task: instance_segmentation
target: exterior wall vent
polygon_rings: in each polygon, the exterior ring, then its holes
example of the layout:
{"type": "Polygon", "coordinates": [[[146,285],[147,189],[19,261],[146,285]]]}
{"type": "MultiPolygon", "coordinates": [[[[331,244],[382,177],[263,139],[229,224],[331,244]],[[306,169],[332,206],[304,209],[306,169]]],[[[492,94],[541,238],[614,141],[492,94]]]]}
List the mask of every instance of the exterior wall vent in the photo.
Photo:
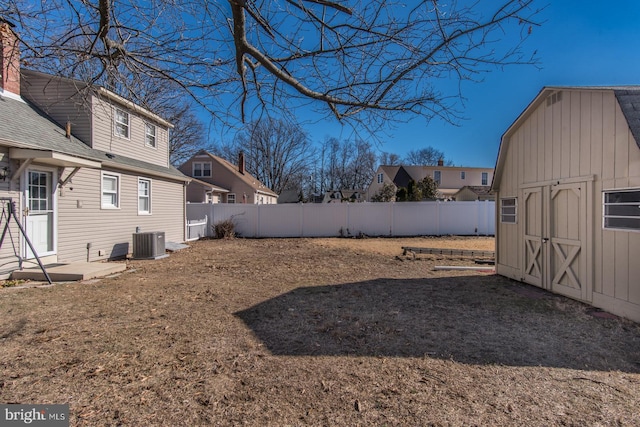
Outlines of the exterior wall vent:
{"type": "Polygon", "coordinates": [[[165,252],[165,232],[155,232],[133,233],[133,259],[160,259],[168,256],[165,252]]]}
{"type": "Polygon", "coordinates": [[[563,92],[559,91],[548,96],[546,100],[546,106],[548,107],[562,100],[562,93],[563,92]]]}

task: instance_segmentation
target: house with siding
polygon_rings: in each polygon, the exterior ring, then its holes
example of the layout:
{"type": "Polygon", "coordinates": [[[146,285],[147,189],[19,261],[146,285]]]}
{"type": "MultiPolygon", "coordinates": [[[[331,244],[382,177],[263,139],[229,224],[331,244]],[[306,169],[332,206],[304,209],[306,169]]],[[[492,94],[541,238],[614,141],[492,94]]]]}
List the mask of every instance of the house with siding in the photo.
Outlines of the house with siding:
{"type": "Polygon", "coordinates": [[[349,190],[344,189],[340,190],[332,190],[326,191],[323,199],[321,203],[358,203],[366,201],[361,191],[357,190],[349,190]]]}
{"type": "Polygon", "coordinates": [[[438,199],[452,200],[454,195],[462,188],[466,186],[489,187],[493,176],[494,168],[488,168],[444,166],[443,162],[439,161],[437,165],[433,166],[398,165],[394,166],[384,165],[379,166],[366,193],[366,200],[371,201],[374,196],[379,193],[385,184],[395,185],[396,191],[400,188],[407,188],[411,180],[418,182],[429,176],[436,182],[438,189],[438,199]]]}
{"type": "MultiPolygon", "coordinates": [[[[169,164],[169,133],[172,125],[158,116],[102,87],[89,88],[82,82],[20,68],[18,43],[10,23],[0,20],[0,36],[2,44],[0,95],[0,206],[7,213],[9,203],[13,203],[23,226],[38,255],[46,263],[93,261],[123,257],[132,251],[132,235],[136,230],[164,232],[166,241],[185,242],[186,217],[185,210],[186,186],[190,179],[169,164]]],[[[0,277],[7,277],[14,270],[35,257],[14,223],[9,221],[10,227],[0,250],[0,277]]]]}
{"type": "Polygon", "coordinates": [[[492,188],[496,196],[496,273],[579,300],[618,315],[640,322],[640,189],[640,86],[623,87],[544,87],[502,136],[492,188]]]}
{"type": "Polygon", "coordinates": [[[495,200],[495,196],[490,192],[491,187],[488,185],[484,186],[465,186],[453,194],[452,198],[456,201],[484,201],[495,200]]]}
{"type": "Polygon", "coordinates": [[[178,168],[182,173],[194,179],[189,185],[186,200],[190,203],[238,203],[261,204],[276,204],[279,196],[246,171],[245,166],[244,153],[239,153],[238,165],[234,165],[222,158],[214,155],[204,150],[201,150],[178,168]]]}

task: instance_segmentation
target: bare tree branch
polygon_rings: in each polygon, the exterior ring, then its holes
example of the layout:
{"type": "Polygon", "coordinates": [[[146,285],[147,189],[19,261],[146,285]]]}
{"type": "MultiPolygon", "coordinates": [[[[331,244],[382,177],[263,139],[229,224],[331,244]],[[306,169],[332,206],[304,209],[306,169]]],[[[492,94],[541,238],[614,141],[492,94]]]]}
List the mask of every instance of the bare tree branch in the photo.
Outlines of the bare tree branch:
{"type": "Polygon", "coordinates": [[[524,43],[535,25],[540,9],[534,0],[502,0],[498,3],[451,0],[445,3],[429,0],[406,2],[399,0],[230,0],[226,2],[206,0],[99,0],[95,3],[77,0],[49,0],[43,3],[24,0],[8,0],[0,8],[0,15],[16,22],[24,45],[24,58],[31,67],[99,84],[115,86],[127,84],[136,73],[151,79],[173,81],[220,120],[253,121],[266,110],[295,115],[297,106],[312,106],[316,112],[372,131],[409,115],[456,121],[459,113],[456,108],[461,92],[444,90],[454,78],[458,82],[481,80],[482,73],[507,65],[536,63],[536,59],[525,52],[524,43]]]}

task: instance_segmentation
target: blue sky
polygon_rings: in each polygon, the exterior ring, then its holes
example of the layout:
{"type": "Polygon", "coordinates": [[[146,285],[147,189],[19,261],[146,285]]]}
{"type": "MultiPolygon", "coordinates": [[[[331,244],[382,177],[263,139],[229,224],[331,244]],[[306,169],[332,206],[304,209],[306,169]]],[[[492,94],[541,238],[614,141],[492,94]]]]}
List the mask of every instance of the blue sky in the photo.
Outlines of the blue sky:
{"type": "MultiPolygon", "coordinates": [[[[482,83],[470,83],[463,86],[463,94],[466,98],[463,114],[465,118],[457,128],[436,119],[427,124],[419,118],[398,126],[382,139],[386,142],[376,147],[381,151],[391,152],[403,156],[409,151],[431,146],[445,152],[445,157],[456,165],[474,167],[494,167],[501,135],[534,98],[544,86],[596,86],[640,84],[640,0],[618,0],[614,2],[557,0],[541,0],[539,5],[549,4],[540,17],[544,25],[535,28],[525,47],[537,51],[541,69],[528,66],[513,66],[486,74],[482,83]]],[[[346,139],[351,138],[351,131],[334,124],[324,123],[305,127],[314,141],[321,141],[330,136],[346,139]]]]}

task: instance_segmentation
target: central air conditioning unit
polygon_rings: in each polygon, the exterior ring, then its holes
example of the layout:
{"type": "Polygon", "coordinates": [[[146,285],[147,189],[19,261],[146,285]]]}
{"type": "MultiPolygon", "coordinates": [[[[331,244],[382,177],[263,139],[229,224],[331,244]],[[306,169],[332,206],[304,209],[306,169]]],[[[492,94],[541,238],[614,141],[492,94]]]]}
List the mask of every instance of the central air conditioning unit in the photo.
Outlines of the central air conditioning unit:
{"type": "Polygon", "coordinates": [[[165,252],[165,232],[142,232],[133,234],[133,259],[160,259],[168,256],[165,252]]]}

